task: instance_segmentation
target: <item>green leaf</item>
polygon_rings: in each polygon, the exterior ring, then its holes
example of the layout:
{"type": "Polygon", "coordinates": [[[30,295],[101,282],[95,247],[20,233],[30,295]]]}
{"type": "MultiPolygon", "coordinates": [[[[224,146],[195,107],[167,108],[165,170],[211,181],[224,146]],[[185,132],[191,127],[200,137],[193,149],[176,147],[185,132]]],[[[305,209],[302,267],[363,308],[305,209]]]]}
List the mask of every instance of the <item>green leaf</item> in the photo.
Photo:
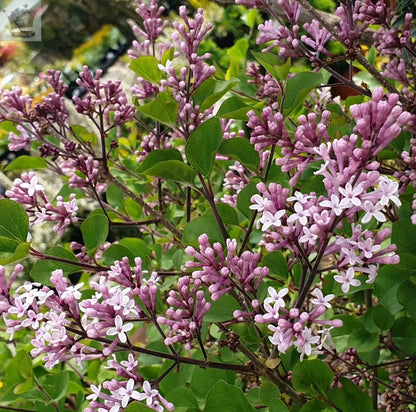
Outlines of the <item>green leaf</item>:
{"type": "Polygon", "coordinates": [[[286,85],[286,94],[284,102],[283,113],[286,117],[288,115],[302,102],[312,89],[321,84],[323,80],[322,75],[323,74],[311,72],[299,72],[295,76],[288,79],[286,85]]]}
{"type": "Polygon", "coordinates": [[[145,174],[148,175],[164,179],[176,181],[180,182],[185,183],[192,186],[196,175],[195,171],[188,165],[181,161],[175,160],[166,160],[159,163],[149,168],[145,172],[145,174]]]}
{"type": "Polygon", "coordinates": [[[209,108],[230,90],[239,83],[239,79],[232,79],[225,81],[217,80],[211,77],[202,83],[198,88],[193,98],[194,105],[200,105],[200,113],[209,108]]]}
{"type": "Polygon", "coordinates": [[[238,61],[243,61],[246,59],[247,53],[249,47],[249,43],[247,39],[245,38],[241,38],[236,41],[235,41],[234,45],[227,50],[227,55],[232,59],[234,59],[238,61]]]}
{"type": "Polygon", "coordinates": [[[285,404],[279,399],[273,399],[269,406],[269,412],[289,412],[289,410],[285,404]]]}
{"type": "Polygon", "coordinates": [[[6,265],[13,262],[20,260],[28,256],[29,254],[30,242],[25,243],[21,243],[11,239],[0,236],[0,265],[6,265]]]}
{"type": "Polygon", "coordinates": [[[107,189],[106,192],[106,198],[108,203],[112,206],[119,209],[123,209],[124,205],[124,194],[122,190],[117,186],[113,184],[110,184],[107,189]]]}
{"type": "Polygon", "coordinates": [[[119,241],[119,245],[123,246],[130,250],[134,257],[141,257],[142,259],[149,254],[149,249],[145,243],[142,239],[125,237],[119,241]]]}
{"type": "MultiPolygon", "coordinates": [[[[398,265],[385,265],[378,270],[378,275],[374,284],[374,291],[381,304],[391,313],[394,314],[404,307],[397,301],[397,292],[402,282],[408,279],[414,269],[406,268],[407,267],[402,268],[402,262],[398,265]]],[[[401,261],[403,256],[401,255],[401,261]]]]}
{"type": "Polygon", "coordinates": [[[260,161],[259,155],[258,153],[248,139],[242,138],[231,138],[233,139],[224,140],[221,144],[218,151],[222,154],[237,160],[242,164],[257,173],[259,167],[260,161]]]}
{"type": "Polygon", "coordinates": [[[16,240],[22,242],[26,242],[29,228],[29,222],[28,217],[24,208],[18,203],[9,199],[0,199],[0,236],[7,238],[16,240]]]}
{"type": "Polygon", "coordinates": [[[400,304],[406,309],[413,318],[416,318],[416,284],[409,280],[404,281],[399,287],[397,291],[397,299],[400,304]]]}
{"type": "Polygon", "coordinates": [[[376,48],[372,45],[366,54],[366,57],[369,62],[372,66],[375,66],[376,64],[376,48]]]}
{"type": "Polygon", "coordinates": [[[205,398],[213,386],[221,380],[229,383],[233,383],[235,378],[235,373],[231,373],[223,370],[215,369],[208,369],[196,368],[193,372],[190,384],[190,388],[196,396],[201,398],[205,398]]]}
{"type": "MultiPolygon", "coordinates": [[[[62,269],[65,276],[74,273],[78,272],[81,270],[80,266],[74,265],[69,264],[71,263],[64,263],[59,261],[46,259],[47,260],[37,260],[33,266],[30,273],[31,278],[35,281],[40,283],[44,285],[51,286],[50,277],[52,272],[57,269],[62,269]]],[[[70,261],[78,262],[78,261],[73,252],[66,249],[60,246],[56,246],[48,250],[44,253],[49,256],[53,256],[59,258],[63,258],[70,261]]]]}
{"type": "Polygon", "coordinates": [[[396,320],[391,329],[391,333],[393,341],[398,348],[402,351],[409,355],[414,355],[416,352],[416,322],[412,319],[408,317],[402,317],[397,319],[396,320]]]}
{"type": "Polygon", "coordinates": [[[300,412],[335,412],[337,411],[333,408],[329,407],[328,404],[316,398],[308,402],[301,408],[300,412]]]}
{"type": "Polygon", "coordinates": [[[385,307],[378,305],[379,306],[374,306],[369,309],[366,313],[363,319],[363,324],[365,328],[369,332],[374,333],[378,333],[382,331],[386,331],[390,329],[394,321],[394,317],[385,307]]]}
{"type": "Polygon", "coordinates": [[[33,376],[33,369],[32,360],[30,356],[27,352],[21,351],[22,353],[18,352],[20,353],[20,361],[18,365],[19,373],[23,378],[28,379],[33,376]]]}
{"type": "Polygon", "coordinates": [[[374,308],[373,306],[372,316],[375,324],[379,327],[381,331],[386,331],[390,329],[394,322],[394,317],[387,309],[382,306],[375,306],[374,308]]]}
{"type": "Polygon", "coordinates": [[[219,201],[216,205],[216,206],[218,213],[225,224],[236,225],[238,225],[239,221],[237,212],[234,207],[233,207],[228,204],[220,202],[219,201]]]}
{"type": "Polygon", "coordinates": [[[334,389],[328,392],[327,394],[332,403],[343,412],[373,412],[372,403],[370,398],[364,393],[350,380],[343,377],[339,379],[341,384],[342,384],[342,388],[339,388],[335,385],[334,389]]]}
{"type": "Polygon", "coordinates": [[[160,92],[156,98],[149,103],[141,106],[136,106],[137,110],[143,113],[153,119],[162,123],[171,126],[175,126],[178,114],[178,102],[167,92],[160,92]]]}
{"type": "Polygon", "coordinates": [[[72,125],[71,128],[76,137],[78,137],[81,141],[85,142],[89,142],[93,145],[97,145],[97,136],[93,133],[89,132],[86,128],[80,125],[72,125]]]}
{"type": "Polygon", "coordinates": [[[102,214],[96,214],[92,215],[90,214],[87,218],[81,225],[81,230],[85,246],[88,253],[94,252],[96,248],[101,245],[106,241],[109,231],[109,225],[108,220],[106,216],[102,214]]]}
{"type": "Polygon", "coordinates": [[[223,102],[220,107],[217,113],[216,112],[216,117],[230,119],[244,120],[245,122],[247,119],[247,113],[251,108],[250,106],[246,105],[240,97],[236,96],[232,96],[223,102]]]}
{"type": "Polygon", "coordinates": [[[108,266],[113,264],[117,260],[122,261],[123,257],[127,257],[129,260],[129,262],[134,262],[135,257],[131,251],[127,248],[119,244],[112,244],[109,248],[104,251],[102,255],[102,260],[103,264],[108,266]]]}
{"type": "Polygon", "coordinates": [[[48,167],[45,159],[40,157],[35,157],[24,155],[18,157],[8,164],[4,171],[21,170],[28,170],[33,169],[31,170],[44,169],[48,167]]]}
{"type": "Polygon", "coordinates": [[[342,320],[344,326],[335,328],[331,330],[331,336],[333,340],[336,347],[337,351],[341,352],[345,351],[348,347],[348,339],[352,332],[356,329],[360,329],[363,327],[360,321],[355,317],[347,315],[337,315],[336,318],[342,320]]]}
{"type": "Polygon", "coordinates": [[[15,387],[13,391],[16,395],[20,395],[25,393],[29,391],[35,387],[35,383],[33,377],[31,377],[26,380],[26,381],[19,384],[15,387]]]}
{"type": "Polygon", "coordinates": [[[253,51],[251,52],[255,58],[273,77],[278,80],[285,80],[280,78],[279,77],[275,69],[277,67],[281,64],[281,61],[278,56],[272,53],[255,52],[253,51]]]}
{"type": "Polygon", "coordinates": [[[194,394],[188,388],[184,387],[176,387],[170,391],[165,395],[166,399],[174,404],[175,408],[180,407],[185,407],[198,409],[199,407],[198,402],[194,394]]]}
{"type": "Polygon", "coordinates": [[[233,318],[233,312],[236,310],[241,309],[239,302],[233,297],[229,295],[223,295],[217,300],[211,302],[211,307],[204,317],[204,321],[209,322],[222,322],[234,319],[233,318]]]}
{"type": "Polygon", "coordinates": [[[198,245],[198,237],[202,234],[207,234],[209,238],[211,243],[218,242],[224,243],[224,241],[215,218],[212,214],[207,214],[194,219],[186,224],[183,231],[183,236],[182,240],[185,245],[191,245],[197,247],[198,245]]]}
{"type": "Polygon", "coordinates": [[[277,399],[280,399],[280,391],[277,386],[268,381],[266,381],[261,383],[259,394],[260,401],[264,404],[268,406],[271,406],[273,402],[277,399]]]}
{"type": "Polygon", "coordinates": [[[288,269],[287,264],[282,252],[278,251],[275,251],[268,253],[264,256],[261,263],[269,268],[271,274],[276,275],[282,278],[286,279],[288,276],[288,269]]]}
{"type": "Polygon", "coordinates": [[[130,403],[125,409],[122,410],[125,412],[145,412],[154,411],[154,409],[149,408],[143,404],[136,402],[132,402],[134,403],[130,403]]]}
{"type": "Polygon", "coordinates": [[[216,153],[221,143],[223,134],[221,125],[219,119],[214,117],[203,123],[192,132],[185,146],[185,153],[188,161],[192,168],[206,177],[208,177],[212,170],[214,163],[216,153]]]}
{"type": "Polygon", "coordinates": [[[243,412],[255,411],[253,409],[240,389],[235,386],[227,384],[223,381],[218,381],[212,388],[207,395],[205,409],[204,407],[204,412],[243,412]]]}
{"type": "MultiPolygon", "coordinates": [[[[56,412],[56,408],[52,405],[48,405],[43,401],[36,401],[35,404],[36,412],[56,412]]],[[[40,399],[42,396],[41,394],[40,399]]]]}
{"type": "Polygon", "coordinates": [[[348,340],[348,345],[356,349],[359,353],[364,352],[369,352],[377,347],[379,340],[379,336],[376,332],[375,334],[369,332],[363,328],[358,328],[353,331],[348,340]]]}
{"type": "Polygon", "coordinates": [[[162,77],[162,73],[158,67],[159,61],[153,56],[140,56],[131,62],[129,67],[139,76],[151,83],[160,83],[162,77]]]}
{"type": "Polygon", "coordinates": [[[397,253],[406,253],[416,254],[416,226],[412,224],[410,220],[400,220],[393,223],[392,228],[392,243],[396,244],[397,248],[397,253]]]}
{"type": "Polygon", "coordinates": [[[299,392],[303,392],[307,394],[312,394],[316,391],[322,394],[326,394],[332,382],[334,377],[333,373],[327,364],[320,360],[316,359],[312,360],[305,360],[299,363],[293,368],[292,383],[295,389],[299,392]]]}
{"type": "Polygon", "coordinates": [[[176,149],[163,149],[161,150],[155,150],[150,152],[136,170],[137,173],[141,173],[163,161],[172,160],[183,161],[181,153],[176,149]]]}
{"type": "Polygon", "coordinates": [[[63,371],[56,374],[43,375],[45,376],[41,378],[41,383],[44,390],[49,394],[50,398],[48,401],[49,404],[59,401],[62,398],[66,396],[69,383],[69,374],[67,371],[63,371]]]}

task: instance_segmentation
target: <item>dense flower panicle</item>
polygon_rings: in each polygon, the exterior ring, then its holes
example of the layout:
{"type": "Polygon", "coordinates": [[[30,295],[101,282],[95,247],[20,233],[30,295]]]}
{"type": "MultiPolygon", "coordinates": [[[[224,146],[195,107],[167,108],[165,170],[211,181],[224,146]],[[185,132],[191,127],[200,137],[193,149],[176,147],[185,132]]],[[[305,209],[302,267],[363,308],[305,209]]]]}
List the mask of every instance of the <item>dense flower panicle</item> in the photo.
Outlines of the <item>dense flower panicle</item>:
{"type": "Polygon", "coordinates": [[[29,120],[32,109],[32,105],[33,99],[28,95],[22,95],[22,88],[15,86],[11,90],[7,90],[3,91],[1,98],[2,114],[6,119],[14,121],[17,123],[21,123],[22,121],[29,120]]]}
{"type": "Polygon", "coordinates": [[[61,72],[58,70],[49,69],[46,73],[40,73],[39,76],[41,78],[48,82],[55,92],[55,93],[61,97],[64,97],[66,91],[67,91],[68,87],[63,81],[61,77],[61,72]]]}
{"type": "Polygon", "coordinates": [[[141,0],[136,0],[137,4],[136,13],[142,18],[143,22],[143,29],[135,26],[135,34],[143,38],[144,39],[148,40],[154,44],[155,40],[159,38],[168,24],[167,21],[162,19],[162,15],[165,9],[163,6],[158,6],[158,0],[150,0],[148,5],[141,0]]]}
{"type": "Polygon", "coordinates": [[[17,125],[16,129],[20,132],[20,136],[16,134],[13,132],[9,132],[8,141],[9,139],[8,149],[11,151],[18,151],[24,149],[30,149],[30,146],[33,139],[34,141],[34,137],[30,135],[26,129],[21,125],[17,125]]]}
{"type": "Polygon", "coordinates": [[[384,93],[382,88],[378,87],[373,92],[371,101],[357,105],[351,105],[350,110],[356,123],[354,130],[357,133],[363,138],[363,146],[367,140],[373,145],[369,154],[370,158],[373,158],[382,150],[394,139],[399,135],[403,127],[407,125],[411,119],[411,114],[403,110],[398,104],[399,96],[396,94],[390,94],[387,99],[383,99],[384,93]]]}
{"type": "Polygon", "coordinates": [[[278,107],[278,97],[281,92],[280,87],[276,80],[268,73],[262,74],[261,72],[260,65],[255,63],[249,63],[247,70],[247,74],[248,78],[247,83],[256,85],[256,96],[260,99],[266,99],[269,106],[276,110],[278,107]]]}
{"type": "Polygon", "coordinates": [[[74,172],[70,172],[69,187],[72,188],[92,188],[98,193],[104,192],[108,184],[106,183],[101,183],[100,180],[102,177],[102,172],[101,163],[97,160],[90,156],[79,155],[76,159],[73,160],[73,165],[76,170],[82,173],[85,177],[81,177],[78,172],[78,174],[74,172]]]}
{"type": "Polygon", "coordinates": [[[273,20],[269,20],[265,22],[266,23],[258,25],[259,35],[256,40],[257,44],[262,44],[266,43],[269,45],[261,51],[267,52],[276,47],[279,49],[279,56],[290,58],[295,58],[302,57],[303,53],[299,47],[299,27],[297,24],[293,24],[290,29],[285,26],[281,25],[276,28],[275,29],[273,20]]]}
{"type": "Polygon", "coordinates": [[[199,8],[193,19],[189,19],[187,15],[187,11],[185,6],[181,6],[179,9],[179,15],[183,20],[183,24],[175,21],[172,26],[178,31],[171,36],[190,64],[195,64],[210,57],[209,55],[198,56],[198,49],[202,41],[206,35],[212,28],[212,23],[204,23],[203,9],[199,8]]]}
{"type": "Polygon", "coordinates": [[[310,24],[306,22],[303,26],[310,36],[302,35],[300,40],[303,42],[315,51],[314,55],[319,56],[320,53],[324,53],[327,55],[333,55],[325,48],[325,44],[331,39],[331,35],[325,28],[321,27],[317,20],[313,20],[310,24]]]}
{"type": "Polygon", "coordinates": [[[38,183],[38,178],[34,172],[30,172],[21,174],[21,179],[17,178],[13,183],[13,187],[6,192],[6,196],[10,199],[14,200],[24,207],[28,215],[31,225],[41,223],[47,221],[57,222],[53,229],[58,235],[62,236],[66,229],[71,224],[75,224],[78,220],[76,213],[78,209],[75,194],[70,194],[69,201],[65,202],[61,196],[56,197],[56,206],[50,203],[45,193],[45,189],[42,185],[38,183]]]}
{"type": "Polygon", "coordinates": [[[283,116],[280,112],[274,113],[272,107],[267,106],[262,110],[261,119],[257,116],[256,112],[251,110],[247,114],[248,120],[247,126],[252,129],[250,141],[254,145],[256,150],[260,151],[267,147],[277,144],[281,140],[290,140],[284,124],[284,120],[283,116]]]}
{"type": "Polygon", "coordinates": [[[338,319],[330,320],[323,320],[319,319],[325,312],[327,308],[331,308],[329,301],[333,299],[334,295],[323,296],[322,292],[317,287],[314,291],[316,298],[311,300],[312,308],[309,310],[302,311],[295,307],[291,307],[288,311],[284,299],[288,292],[288,288],[284,288],[277,292],[274,288],[270,287],[268,289],[269,296],[264,301],[264,313],[255,315],[255,322],[269,324],[268,328],[273,332],[273,336],[269,337],[270,342],[277,347],[279,352],[284,353],[293,345],[295,345],[302,361],[304,356],[321,353],[324,346],[328,349],[327,332],[334,327],[342,327],[342,321],[338,319]]]}
{"type": "Polygon", "coordinates": [[[87,91],[86,97],[82,98],[74,95],[73,100],[77,111],[92,118],[95,118],[102,115],[106,121],[107,129],[102,132],[106,132],[112,128],[117,127],[133,119],[135,113],[135,109],[134,105],[128,103],[125,92],[121,87],[121,81],[114,82],[110,81],[101,82],[102,70],[98,69],[94,75],[88,67],[84,66],[76,83],[87,91]]]}
{"type": "Polygon", "coordinates": [[[208,289],[211,295],[212,300],[217,300],[223,295],[231,291],[236,283],[241,289],[249,292],[255,295],[260,284],[263,278],[268,275],[269,271],[267,267],[257,267],[261,257],[258,253],[245,252],[240,256],[237,255],[237,241],[228,239],[226,243],[226,257],[224,252],[223,247],[220,243],[214,243],[211,248],[208,235],[204,234],[198,237],[199,247],[199,252],[190,246],[184,250],[187,254],[194,257],[195,261],[188,261],[184,264],[186,268],[202,268],[193,272],[192,277],[196,280],[200,279],[204,285],[208,285],[208,289]],[[237,283],[232,279],[236,277],[237,283]]]}
{"type": "Polygon", "coordinates": [[[41,223],[46,221],[50,221],[57,222],[53,229],[59,236],[63,235],[67,227],[71,224],[76,224],[78,220],[76,213],[78,210],[76,199],[76,195],[72,193],[70,197],[68,202],[64,202],[62,196],[57,196],[56,201],[56,207],[52,204],[48,203],[41,207],[39,212],[35,212],[36,220],[34,223],[41,223]]]}
{"type": "Polygon", "coordinates": [[[335,32],[340,40],[342,41],[345,46],[350,47],[354,45],[359,39],[364,30],[369,26],[370,22],[360,20],[360,10],[362,3],[360,0],[358,0],[353,3],[351,13],[349,13],[347,5],[342,4],[336,9],[335,13],[340,19],[339,24],[334,28],[335,32]]]}
{"type": "MultiPolygon", "coordinates": [[[[318,251],[323,241],[333,236],[334,227],[341,217],[354,218],[358,212],[362,213],[361,223],[367,223],[372,219],[382,222],[387,220],[382,210],[392,204],[400,206],[400,201],[398,197],[398,183],[374,171],[367,174],[361,174],[359,179],[353,179],[344,186],[331,187],[332,194],[327,197],[321,196],[317,197],[313,192],[307,195],[297,192],[293,196],[288,197],[288,189],[284,189],[279,185],[271,183],[268,189],[263,182],[256,185],[260,193],[252,196],[250,208],[257,211],[260,215],[258,223],[264,233],[264,243],[266,250],[271,251],[285,248],[289,250],[297,257],[308,256],[318,251]],[[294,203],[286,205],[286,201],[294,203]],[[350,183],[355,181],[355,187],[350,183]]],[[[360,272],[368,275],[368,283],[372,283],[377,275],[378,264],[397,264],[399,259],[395,252],[397,246],[393,245],[382,248],[380,244],[390,238],[391,233],[390,229],[383,229],[376,232],[361,229],[361,225],[355,225],[352,238],[337,236],[334,241],[328,245],[323,255],[335,255],[337,259],[337,268],[342,274],[335,279],[343,284],[352,279],[355,272],[360,272]]],[[[350,285],[356,286],[359,284],[355,279],[350,285]]]]}
{"type": "Polygon", "coordinates": [[[171,290],[166,301],[170,306],[166,313],[166,317],[162,316],[157,317],[157,323],[168,325],[170,329],[168,336],[164,341],[166,345],[172,345],[176,343],[184,343],[186,349],[190,349],[195,338],[200,338],[201,329],[204,315],[208,312],[211,306],[205,299],[203,290],[199,290],[202,284],[201,280],[197,279],[193,280],[186,275],[178,280],[177,291],[171,290]]]}
{"type": "Polygon", "coordinates": [[[292,169],[296,168],[297,172],[291,177],[289,184],[294,186],[309,164],[315,161],[316,157],[316,148],[322,143],[330,142],[330,139],[327,130],[329,119],[331,114],[328,110],[324,110],[319,121],[315,113],[309,113],[307,116],[303,115],[299,116],[298,120],[300,124],[296,129],[293,142],[288,133],[284,134],[277,144],[282,147],[281,151],[282,157],[276,159],[276,164],[282,167],[282,171],[287,172],[292,169]]]}
{"type": "Polygon", "coordinates": [[[17,289],[13,295],[10,294],[11,283],[24,268],[17,264],[8,284],[5,278],[4,268],[0,268],[0,309],[6,323],[7,331],[12,337],[15,332],[28,327],[35,331],[35,337],[32,341],[34,348],[31,353],[34,357],[43,354],[47,367],[51,368],[60,362],[71,359],[80,361],[108,356],[114,351],[118,342],[127,343],[127,333],[133,329],[133,321],[153,319],[156,313],[157,277],[154,273],[147,280],[143,276],[140,258],[136,258],[133,270],[128,267],[128,259],[124,258],[121,262],[115,262],[108,274],[102,274],[98,281],[90,280],[90,287],[96,291],[90,299],[83,299],[82,292],[83,282],[72,287],[64,276],[62,270],[54,270],[50,279],[55,291],[38,283],[26,283],[17,289]],[[112,344],[103,344],[103,349],[95,349],[83,344],[78,337],[92,339],[113,337],[112,344]],[[135,299],[140,300],[148,312],[146,315],[135,299]],[[119,283],[114,286],[108,285],[109,280],[119,283]]]}

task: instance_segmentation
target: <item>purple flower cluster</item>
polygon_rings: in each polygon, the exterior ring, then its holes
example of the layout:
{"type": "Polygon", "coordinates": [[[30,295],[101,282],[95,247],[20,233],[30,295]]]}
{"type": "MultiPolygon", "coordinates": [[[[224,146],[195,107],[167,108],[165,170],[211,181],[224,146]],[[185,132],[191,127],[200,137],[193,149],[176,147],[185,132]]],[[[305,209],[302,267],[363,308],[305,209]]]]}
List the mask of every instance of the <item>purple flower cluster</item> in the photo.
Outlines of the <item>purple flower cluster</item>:
{"type": "Polygon", "coordinates": [[[120,126],[134,118],[135,110],[134,105],[129,104],[125,93],[121,86],[120,80],[115,82],[109,81],[101,82],[102,70],[98,70],[94,75],[87,66],[84,66],[77,80],[77,84],[82,87],[87,91],[87,95],[83,99],[74,95],[73,100],[77,111],[87,116],[96,121],[102,118],[106,123],[107,128],[101,132],[106,133],[110,130],[115,127],[120,131],[120,126]]]}
{"type": "Polygon", "coordinates": [[[302,360],[305,355],[317,354],[322,353],[322,347],[331,349],[331,338],[329,332],[333,327],[340,327],[344,324],[339,319],[329,320],[318,319],[326,312],[326,308],[331,308],[329,301],[333,299],[334,295],[323,296],[322,292],[317,288],[314,290],[315,298],[311,299],[312,309],[308,311],[302,311],[295,307],[293,307],[287,310],[284,298],[288,293],[288,288],[282,288],[278,293],[274,288],[268,287],[268,297],[263,301],[264,309],[264,314],[259,314],[255,315],[255,322],[269,324],[268,329],[273,332],[273,336],[269,337],[270,342],[275,345],[280,353],[285,353],[292,345],[296,346],[298,352],[301,354],[300,359],[302,360]]]}
{"type": "Polygon", "coordinates": [[[242,291],[246,291],[255,295],[260,284],[264,277],[268,275],[269,271],[268,267],[258,267],[261,255],[247,251],[240,256],[237,255],[237,241],[228,239],[226,243],[226,251],[227,255],[225,257],[223,246],[219,243],[215,243],[211,246],[208,235],[204,234],[198,237],[199,247],[199,252],[191,246],[187,247],[184,251],[189,255],[194,257],[195,261],[186,261],[185,268],[202,268],[193,272],[192,277],[196,280],[202,281],[202,284],[207,285],[213,301],[217,300],[223,295],[230,292],[235,286],[242,291]]]}
{"type": "Polygon", "coordinates": [[[48,221],[57,222],[53,229],[58,235],[62,236],[66,229],[71,224],[75,224],[78,220],[76,213],[78,209],[75,194],[71,194],[68,202],[65,202],[61,196],[57,196],[56,201],[56,206],[50,203],[45,193],[44,187],[38,183],[38,178],[33,171],[21,174],[21,179],[17,178],[13,183],[13,187],[5,193],[8,198],[16,201],[24,207],[29,217],[31,225],[48,221]]]}
{"type": "MultiPolygon", "coordinates": [[[[294,196],[288,197],[289,189],[283,189],[279,184],[271,183],[268,188],[264,183],[259,183],[257,187],[261,195],[253,195],[252,200],[253,204],[250,208],[261,213],[258,223],[264,232],[264,243],[267,250],[289,249],[295,256],[302,259],[315,253],[331,238],[335,227],[339,226],[342,216],[352,219],[360,212],[364,212],[361,218],[362,223],[367,223],[373,218],[380,222],[386,222],[386,215],[381,211],[391,203],[400,205],[398,194],[398,183],[378,174],[378,172],[371,172],[367,175],[361,174],[359,180],[347,182],[344,187],[338,185],[336,194],[332,191],[331,197],[318,196],[314,192],[307,195],[296,192],[294,196]]],[[[359,281],[350,282],[356,271],[369,275],[367,283],[372,283],[377,275],[378,263],[396,264],[400,260],[394,252],[397,248],[393,245],[382,248],[381,244],[391,236],[391,230],[387,228],[375,233],[367,229],[363,230],[361,225],[355,225],[351,239],[340,235],[326,248],[324,255],[338,255],[336,268],[342,274],[334,279],[342,284],[344,292],[348,292],[350,284],[358,287],[359,281]]]]}
{"type": "Polygon", "coordinates": [[[170,307],[166,312],[166,317],[162,316],[157,316],[157,323],[169,326],[170,330],[169,335],[164,341],[166,345],[170,346],[176,343],[185,343],[185,349],[190,349],[195,338],[200,338],[201,329],[204,315],[208,312],[211,306],[210,303],[205,300],[204,293],[200,288],[202,284],[201,280],[197,279],[192,281],[190,277],[184,276],[179,279],[177,285],[177,291],[171,290],[166,301],[170,307]]]}

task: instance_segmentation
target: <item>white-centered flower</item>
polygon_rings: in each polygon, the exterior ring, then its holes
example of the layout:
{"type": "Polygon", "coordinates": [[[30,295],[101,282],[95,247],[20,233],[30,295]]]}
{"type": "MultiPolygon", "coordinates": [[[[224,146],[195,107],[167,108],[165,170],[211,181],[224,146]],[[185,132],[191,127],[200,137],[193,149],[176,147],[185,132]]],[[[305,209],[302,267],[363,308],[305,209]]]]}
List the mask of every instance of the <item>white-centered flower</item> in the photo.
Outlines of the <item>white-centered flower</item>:
{"type": "Polygon", "coordinates": [[[127,340],[127,336],[125,332],[129,331],[133,328],[133,324],[131,323],[123,324],[123,319],[118,314],[115,319],[115,326],[108,329],[106,333],[106,334],[110,336],[114,335],[118,335],[119,340],[124,344],[127,340]]]}

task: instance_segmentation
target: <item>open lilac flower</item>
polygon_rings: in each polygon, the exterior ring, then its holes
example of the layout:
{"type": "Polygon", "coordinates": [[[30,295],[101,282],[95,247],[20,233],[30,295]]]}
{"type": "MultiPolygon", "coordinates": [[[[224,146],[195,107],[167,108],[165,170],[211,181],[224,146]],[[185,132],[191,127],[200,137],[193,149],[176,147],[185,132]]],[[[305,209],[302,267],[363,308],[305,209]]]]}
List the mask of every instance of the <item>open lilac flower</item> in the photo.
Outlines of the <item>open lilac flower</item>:
{"type": "Polygon", "coordinates": [[[337,282],[341,284],[341,288],[344,293],[348,293],[350,288],[350,286],[358,286],[361,284],[359,280],[355,278],[355,272],[353,268],[347,268],[349,269],[345,272],[339,272],[342,274],[338,275],[335,275],[334,278],[337,282]]]}

